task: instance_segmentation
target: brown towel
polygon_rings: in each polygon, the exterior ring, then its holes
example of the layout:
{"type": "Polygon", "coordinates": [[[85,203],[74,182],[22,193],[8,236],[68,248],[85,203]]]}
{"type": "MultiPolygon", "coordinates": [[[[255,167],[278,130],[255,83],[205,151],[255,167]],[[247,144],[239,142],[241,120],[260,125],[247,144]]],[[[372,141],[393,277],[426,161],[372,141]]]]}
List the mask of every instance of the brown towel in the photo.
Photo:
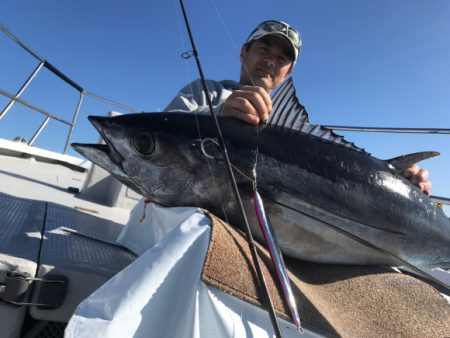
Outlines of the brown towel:
{"type": "MultiPolygon", "coordinates": [[[[433,287],[413,277],[398,273],[387,267],[330,265],[311,263],[285,258],[296,298],[303,327],[317,333],[330,337],[450,337],[450,305],[433,287]]],[[[202,274],[202,281],[238,298],[255,305],[262,306],[256,275],[249,248],[244,235],[216,217],[209,214],[212,224],[212,235],[202,274]]],[[[258,252],[261,258],[262,267],[276,311],[282,318],[289,319],[287,308],[281,299],[275,276],[270,266],[270,258],[266,250],[258,245],[258,252]]]]}

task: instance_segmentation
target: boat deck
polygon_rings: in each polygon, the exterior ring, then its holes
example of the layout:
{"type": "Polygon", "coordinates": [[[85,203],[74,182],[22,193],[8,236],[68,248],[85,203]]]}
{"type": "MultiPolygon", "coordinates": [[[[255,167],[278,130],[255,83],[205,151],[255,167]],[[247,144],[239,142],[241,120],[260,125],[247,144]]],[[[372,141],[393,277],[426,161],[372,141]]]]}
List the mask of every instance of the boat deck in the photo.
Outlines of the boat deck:
{"type": "Polygon", "coordinates": [[[0,265],[0,298],[8,300],[0,303],[0,315],[4,324],[0,328],[0,337],[18,337],[23,335],[24,322],[34,322],[33,326],[38,326],[45,322],[58,323],[66,323],[79,303],[105,282],[133,261],[137,256],[114,242],[130,217],[130,207],[111,206],[95,202],[95,198],[80,192],[88,176],[85,163],[75,160],[64,155],[46,156],[39,153],[39,149],[21,152],[11,147],[0,150],[0,238],[1,242],[0,265]],[[51,306],[17,306],[11,302],[39,304],[46,304],[51,306]]]}
{"type": "Polygon", "coordinates": [[[6,155],[0,155],[0,192],[19,197],[55,203],[87,212],[102,218],[108,219],[125,225],[129,217],[130,209],[105,206],[85,199],[75,193],[76,189],[81,190],[86,176],[86,172],[80,172],[59,164],[41,162],[33,157],[14,157],[6,155]]]}

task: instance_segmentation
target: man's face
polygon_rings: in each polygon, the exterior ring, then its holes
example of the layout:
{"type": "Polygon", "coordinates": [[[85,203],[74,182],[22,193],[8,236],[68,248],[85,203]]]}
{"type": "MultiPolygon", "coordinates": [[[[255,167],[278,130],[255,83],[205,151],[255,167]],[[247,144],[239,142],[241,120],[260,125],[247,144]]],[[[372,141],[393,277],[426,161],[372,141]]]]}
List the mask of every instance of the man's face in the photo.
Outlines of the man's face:
{"type": "Polygon", "coordinates": [[[281,83],[290,72],[293,63],[289,56],[289,48],[286,41],[283,38],[275,36],[266,36],[258,40],[254,41],[252,45],[248,48],[244,45],[241,51],[241,71],[240,82],[245,85],[253,85],[262,87],[269,93],[281,83]]]}

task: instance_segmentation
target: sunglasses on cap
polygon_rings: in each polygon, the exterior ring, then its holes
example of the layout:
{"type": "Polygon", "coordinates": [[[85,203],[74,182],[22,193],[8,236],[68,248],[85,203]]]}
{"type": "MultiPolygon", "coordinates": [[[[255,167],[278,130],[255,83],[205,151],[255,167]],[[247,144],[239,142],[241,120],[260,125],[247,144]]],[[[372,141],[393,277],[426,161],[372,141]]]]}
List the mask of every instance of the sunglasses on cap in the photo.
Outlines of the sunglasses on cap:
{"type": "Polygon", "coordinates": [[[301,47],[302,43],[300,35],[295,29],[291,27],[286,23],[274,20],[270,20],[260,23],[250,35],[247,41],[254,40],[271,33],[279,33],[284,36],[287,37],[292,44],[298,51],[301,47]]]}

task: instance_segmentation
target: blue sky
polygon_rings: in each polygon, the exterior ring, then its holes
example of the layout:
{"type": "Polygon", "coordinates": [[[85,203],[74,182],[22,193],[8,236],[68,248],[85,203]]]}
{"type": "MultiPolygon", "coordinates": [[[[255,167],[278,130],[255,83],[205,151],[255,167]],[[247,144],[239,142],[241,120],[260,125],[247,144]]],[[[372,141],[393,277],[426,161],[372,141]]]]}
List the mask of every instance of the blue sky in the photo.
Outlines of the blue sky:
{"type": "MultiPolygon", "coordinates": [[[[300,100],[306,107],[313,123],[344,125],[398,127],[450,127],[450,0],[258,0],[197,0],[185,1],[206,77],[213,79],[238,79],[240,46],[254,26],[261,21],[272,18],[286,21],[301,31],[304,47],[293,74],[300,100]]],[[[1,0],[0,5],[0,21],[31,48],[87,90],[143,111],[161,111],[180,88],[198,76],[194,60],[181,60],[180,53],[190,49],[178,2],[173,0],[159,1],[127,0],[31,1],[1,0]]],[[[450,166],[450,135],[418,135],[340,132],[378,157],[385,159],[417,151],[438,150],[442,156],[422,162],[430,170],[433,183],[433,195],[450,196],[449,170],[450,166]]],[[[58,116],[71,118],[78,96],[76,91],[62,83],[46,71],[42,71],[22,97],[58,116]]],[[[0,34],[0,88],[14,93],[36,65],[35,60],[0,34]]],[[[17,105],[0,123],[0,137],[10,139],[21,134],[29,139],[42,120],[41,116],[17,105]]],[[[86,120],[87,115],[104,115],[111,107],[87,98],[80,113],[72,141],[93,143],[99,137],[86,120]]],[[[50,123],[34,145],[61,151],[68,128],[50,123]]],[[[0,106],[6,105],[6,99],[0,96],[0,106]]]]}

